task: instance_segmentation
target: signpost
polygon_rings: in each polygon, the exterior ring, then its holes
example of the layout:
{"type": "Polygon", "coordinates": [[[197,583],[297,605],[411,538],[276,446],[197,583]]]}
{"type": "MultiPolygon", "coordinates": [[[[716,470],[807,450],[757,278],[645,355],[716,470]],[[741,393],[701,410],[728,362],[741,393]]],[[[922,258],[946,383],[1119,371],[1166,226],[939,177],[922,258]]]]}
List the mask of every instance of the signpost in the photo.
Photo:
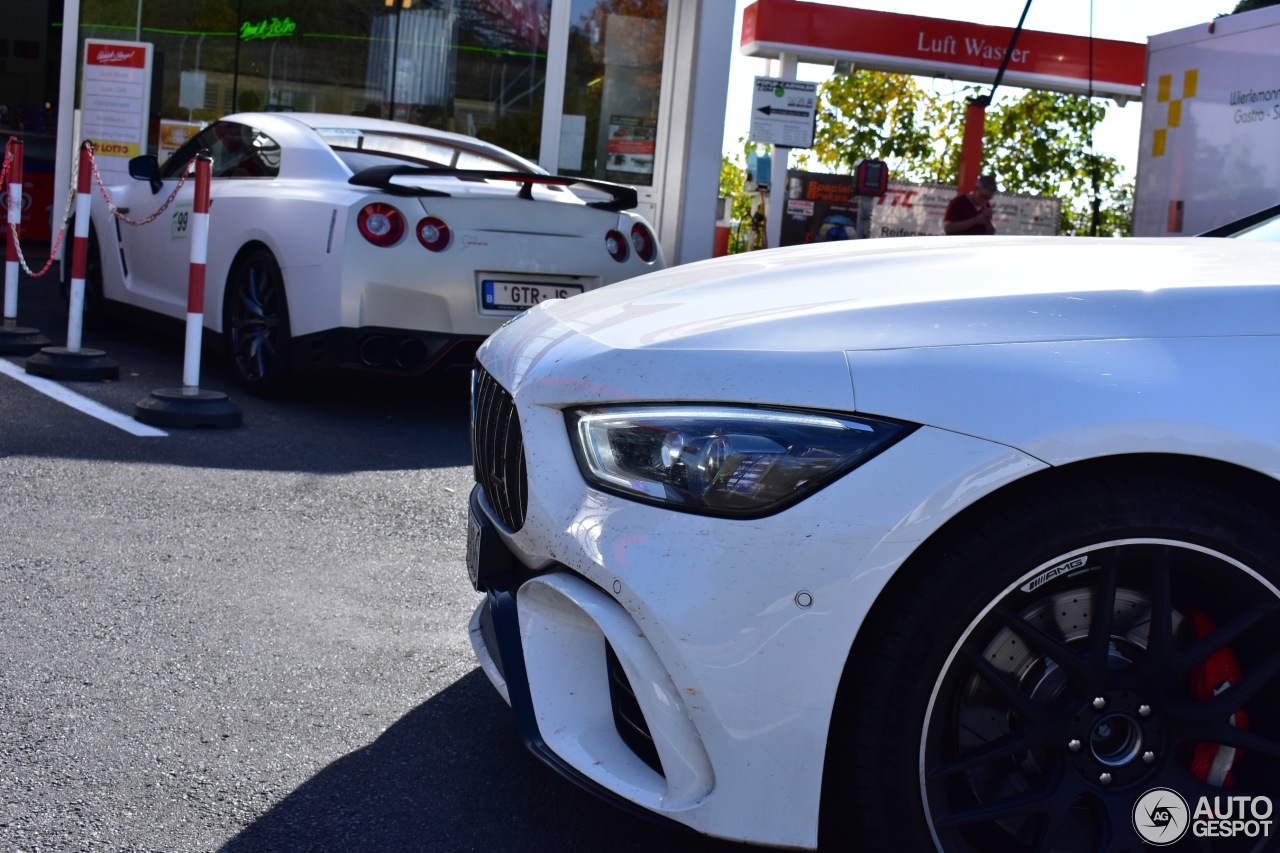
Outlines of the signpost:
{"type": "Polygon", "coordinates": [[[150,105],[153,45],[149,43],[86,39],[81,92],[81,137],[93,143],[96,161],[100,172],[112,172],[126,175],[129,159],[146,153],[150,105]]]}
{"type": "Polygon", "coordinates": [[[764,77],[756,77],[754,83],[749,141],[795,148],[809,148],[813,146],[816,117],[817,83],[764,77]]]}

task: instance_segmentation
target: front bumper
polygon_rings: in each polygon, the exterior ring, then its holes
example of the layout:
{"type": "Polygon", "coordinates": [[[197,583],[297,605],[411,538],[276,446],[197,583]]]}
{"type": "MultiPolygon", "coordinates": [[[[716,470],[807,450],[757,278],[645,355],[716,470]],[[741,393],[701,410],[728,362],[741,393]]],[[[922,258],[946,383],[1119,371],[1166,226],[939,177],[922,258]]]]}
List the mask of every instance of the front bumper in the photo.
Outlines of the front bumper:
{"type": "MultiPolygon", "coordinates": [[[[663,815],[652,807],[679,797],[666,796],[671,786],[629,750],[614,726],[607,684],[594,675],[603,671],[605,636],[639,681],[642,671],[666,673],[654,667],[656,657],[649,647],[627,640],[623,613],[609,613],[607,596],[566,572],[535,577],[527,571],[514,571],[489,578],[485,597],[472,616],[471,642],[486,674],[512,709],[523,741],[533,754],[563,777],[614,806],[650,821],[688,832],[688,826],[663,815]],[[548,669],[538,646],[546,641],[559,645],[557,662],[571,661],[572,666],[548,669]],[[532,659],[543,661],[531,673],[525,656],[528,643],[532,659]],[[593,610],[604,617],[598,622],[584,615],[593,610]]],[[[702,750],[704,779],[693,779],[695,797],[711,790],[710,767],[702,750]]],[[[667,677],[668,699],[679,699],[667,677]]]]}

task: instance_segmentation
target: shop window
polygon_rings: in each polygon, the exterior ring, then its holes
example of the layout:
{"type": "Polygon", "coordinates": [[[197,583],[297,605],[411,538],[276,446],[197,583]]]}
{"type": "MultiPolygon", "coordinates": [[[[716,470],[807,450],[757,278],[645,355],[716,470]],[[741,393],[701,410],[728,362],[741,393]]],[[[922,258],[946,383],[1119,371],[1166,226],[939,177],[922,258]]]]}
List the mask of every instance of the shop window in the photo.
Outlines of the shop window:
{"type": "Polygon", "coordinates": [[[666,0],[573,0],[558,170],[562,174],[599,178],[642,186],[653,185],[656,139],[667,12],[666,0]]]}
{"type": "Polygon", "coordinates": [[[13,54],[14,58],[36,60],[40,59],[40,42],[36,41],[22,40],[13,40],[13,54]]]}
{"type": "MultiPolygon", "coordinates": [[[[539,151],[550,0],[313,0],[186,0],[177,4],[142,0],[142,39],[155,43],[162,79],[152,108],[163,118],[213,122],[232,112],[314,112],[388,119],[479,137],[532,160],[539,151]]],[[[132,38],[139,3],[110,0],[81,0],[81,37],[132,38]]]]}

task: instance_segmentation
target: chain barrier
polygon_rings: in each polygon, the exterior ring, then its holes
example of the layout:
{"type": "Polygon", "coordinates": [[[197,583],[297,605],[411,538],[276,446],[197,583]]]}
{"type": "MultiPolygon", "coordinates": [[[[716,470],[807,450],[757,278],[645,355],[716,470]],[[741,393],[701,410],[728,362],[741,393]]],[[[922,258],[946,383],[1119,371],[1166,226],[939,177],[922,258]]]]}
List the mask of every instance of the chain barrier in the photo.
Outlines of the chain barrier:
{"type": "Polygon", "coordinates": [[[18,138],[11,136],[7,143],[6,141],[3,161],[3,165],[0,169],[0,187],[3,187],[7,197],[7,179],[10,166],[11,158],[10,144],[18,138]]]}
{"type": "MultiPolygon", "coordinates": [[[[140,220],[132,220],[119,211],[110,198],[90,147],[89,154],[95,180],[111,214],[120,221],[131,226],[143,226],[157,219],[173,202],[191,173],[191,165],[197,160],[193,156],[183,169],[177,185],[160,208],[147,218],[140,220]]],[[[21,269],[30,277],[39,279],[49,271],[58,255],[64,239],[76,196],[74,190],[67,193],[67,200],[57,235],[45,264],[37,273],[30,268],[23,254],[20,239],[14,239],[21,269]]],[[[10,167],[11,159],[10,146],[6,144],[3,166],[0,170],[0,187],[4,187],[4,208],[8,210],[9,198],[6,181],[10,167]]],[[[70,184],[73,188],[78,185],[79,157],[72,157],[72,172],[70,184]]],[[[17,137],[11,137],[11,143],[17,137]]]]}
{"type": "Polygon", "coordinates": [[[96,159],[90,148],[90,162],[92,166],[94,177],[102,195],[112,215],[125,224],[132,226],[142,226],[150,223],[160,216],[171,204],[191,174],[191,167],[197,158],[193,156],[183,168],[181,176],[174,189],[159,209],[145,219],[139,220],[132,220],[122,214],[110,199],[96,163],[96,159]]]}
{"type": "MultiPolygon", "coordinates": [[[[23,270],[29,277],[36,278],[42,277],[49,271],[58,255],[64,237],[74,198],[74,193],[68,195],[67,204],[63,214],[57,237],[52,246],[49,257],[39,272],[33,271],[28,264],[23,253],[20,238],[20,230],[15,237],[14,243],[20,265],[23,270]]],[[[4,205],[7,212],[10,200],[7,184],[7,178],[11,163],[10,145],[6,144],[3,168],[0,172],[0,187],[4,188],[4,205]]],[[[72,184],[75,185],[77,165],[72,163],[73,173],[72,184]]],[[[9,142],[16,141],[17,137],[11,137],[9,142]]]]}

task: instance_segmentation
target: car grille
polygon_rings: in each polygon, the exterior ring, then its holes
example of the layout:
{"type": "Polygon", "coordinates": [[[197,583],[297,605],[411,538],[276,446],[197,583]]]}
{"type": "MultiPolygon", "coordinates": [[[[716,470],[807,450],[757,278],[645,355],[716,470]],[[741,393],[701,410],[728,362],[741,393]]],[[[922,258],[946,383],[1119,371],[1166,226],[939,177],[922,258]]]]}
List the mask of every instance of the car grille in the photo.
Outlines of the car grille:
{"type": "Polygon", "coordinates": [[[612,709],[615,726],[624,743],[642,760],[660,775],[665,775],[652,736],[628,679],[612,647],[606,641],[606,658],[612,709]]]}
{"type": "Polygon", "coordinates": [[[482,367],[477,364],[473,381],[472,446],[475,479],[481,485],[488,504],[498,516],[498,520],[510,531],[519,531],[525,522],[528,502],[528,484],[521,428],[512,396],[482,367]]]}

